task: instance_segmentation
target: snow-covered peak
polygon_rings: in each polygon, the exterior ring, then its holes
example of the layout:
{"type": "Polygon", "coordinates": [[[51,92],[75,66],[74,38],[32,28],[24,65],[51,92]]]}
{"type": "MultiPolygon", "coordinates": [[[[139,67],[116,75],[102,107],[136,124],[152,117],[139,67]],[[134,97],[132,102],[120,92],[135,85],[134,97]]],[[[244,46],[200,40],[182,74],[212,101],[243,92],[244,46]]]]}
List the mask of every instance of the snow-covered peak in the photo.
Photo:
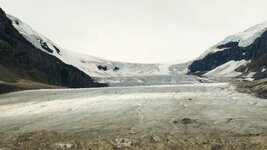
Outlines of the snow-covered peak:
{"type": "Polygon", "coordinates": [[[249,28],[242,32],[240,32],[236,34],[226,37],[224,40],[213,46],[207,50],[200,56],[195,60],[198,60],[203,58],[210,53],[214,53],[220,51],[222,51],[227,48],[218,48],[218,46],[228,44],[226,43],[234,42],[238,42],[238,46],[241,47],[246,47],[250,45],[267,30],[267,21],[266,21],[249,28]]]}
{"type": "Polygon", "coordinates": [[[246,47],[252,44],[257,38],[261,36],[261,34],[267,30],[267,21],[266,21],[262,23],[261,23],[250,28],[244,31],[233,35],[226,38],[221,42],[218,44],[221,45],[226,44],[230,42],[238,42],[238,46],[241,47],[246,47]]]}
{"type": "Polygon", "coordinates": [[[19,33],[23,35],[25,39],[31,43],[37,48],[45,52],[58,58],[65,63],[73,66],[79,69],[89,75],[93,77],[110,77],[137,76],[160,75],[169,75],[170,73],[169,67],[173,64],[150,64],[132,63],[128,63],[111,61],[93,56],[81,54],[66,50],[60,47],[44,36],[39,33],[34,31],[31,27],[18,19],[8,14],[8,18],[12,21],[13,26],[17,29],[19,33]]]}

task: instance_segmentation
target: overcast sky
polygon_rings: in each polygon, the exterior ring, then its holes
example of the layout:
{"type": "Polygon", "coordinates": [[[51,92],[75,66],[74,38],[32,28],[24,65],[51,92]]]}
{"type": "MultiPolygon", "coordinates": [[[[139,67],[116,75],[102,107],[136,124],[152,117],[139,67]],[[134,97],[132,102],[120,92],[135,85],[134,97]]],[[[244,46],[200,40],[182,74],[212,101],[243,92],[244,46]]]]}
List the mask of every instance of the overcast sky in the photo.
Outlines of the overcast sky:
{"type": "Polygon", "coordinates": [[[119,61],[152,63],[157,62],[181,61],[193,59],[210,47],[229,35],[243,30],[258,23],[267,20],[266,8],[267,4],[267,0],[0,0],[0,6],[7,13],[13,15],[31,26],[35,30],[46,36],[62,47],[69,50],[119,61]]]}

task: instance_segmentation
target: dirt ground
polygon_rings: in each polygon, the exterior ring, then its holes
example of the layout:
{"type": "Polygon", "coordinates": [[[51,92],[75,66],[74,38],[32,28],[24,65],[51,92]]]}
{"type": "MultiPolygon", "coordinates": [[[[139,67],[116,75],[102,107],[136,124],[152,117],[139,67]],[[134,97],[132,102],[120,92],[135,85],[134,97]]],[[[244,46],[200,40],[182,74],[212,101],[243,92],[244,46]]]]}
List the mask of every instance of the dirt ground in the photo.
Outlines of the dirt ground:
{"type": "Polygon", "coordinates": [[[1,135],[0,146],[0,150],[18,150],[22,149],[33,150],[66,150],[71,149],[94,150],[103,150],[107,149],[109,150],[126,149],[132,150],[136,149],[145,150],[150,150],[154,149],[163,150],[167,149],[174,150],[180,149],[183,150],[233,150],[267,150],[267,136],[257,135],[231,135],[215,134],[217,133],[206,135],[181,135],[159,134],[135,134],[119,135],[95,136],[90,135],[90,133],[61,133],[45,131],[37,131],[15,135],[1,135]]]}

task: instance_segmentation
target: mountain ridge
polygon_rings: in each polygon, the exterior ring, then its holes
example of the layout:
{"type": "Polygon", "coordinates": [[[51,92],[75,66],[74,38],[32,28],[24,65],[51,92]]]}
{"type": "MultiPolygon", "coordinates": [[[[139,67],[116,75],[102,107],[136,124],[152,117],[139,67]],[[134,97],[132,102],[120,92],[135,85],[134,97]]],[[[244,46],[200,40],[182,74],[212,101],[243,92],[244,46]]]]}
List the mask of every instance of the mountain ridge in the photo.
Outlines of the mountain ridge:
{"type": "Polygon", "coordinates": [[[94,81],[91,77],[87,75],[83,72],[76,68],[70,65],[64,63],[60,60],[55,57],[48,55],[44,53],[38,49],[23,37],[12,25],[12,21],[8,19],[4,11],[0,7],[0,60],[1,68],[7,72],[1,71],[0,76],[0,80],[6,82],[17,82],[21,80],[26,80],[52,85],[68,87],[94,87],[105,86],[105,84],[100,84],[94,81]]]}
{"type": "Polygon", "coordinates": [[[190,74],[195,74],[207,76],[226,76],[228,75],[232,77],[250,78],[259,79],[267,77],[267,72],[265,72],[266,65],[267,51],[267,21],[256,25],[244,31],[227,37],[222,41],[216,44],[207,50],[190,64],[188,68],[190,74]],[[230,71],[229,67],[227,72],[224,68],[228,66],[233,68],[230,71]]]}
{"type": "Polygon", "coordinates": [[[54,56],[58,58],[64,62],[64,63],[72,65],[86,73],[88,75],[94,77],[113,77],[136,76],[159,75],[167,75],[171,74],[169,68],[174,64],[166,63],[134,63],[126,62],[112,61],[102,58],[94,56],[87,55],[85,54],[81,54],[67,50],[61,47],[54,43],[48,38],[37,32],[28,25],[17,18],[10,15],[8,17],[12,22],[13,26],[30,42],[37,48],[38,48],[44,52],[54,56]]]}
{"type": "Polygon", "coordinates": [[[100,78],[107,78],[106,82],[112,78],[117,78],[133,79],[141,82],[139,79],[144,76],[178,76],[182,74],[190,74],[210,77],[237,77],[244,78],[249,80],[267,78],[267,72],[266,66],[267,62],[267,21],[252,27],[244,31],[227,37],[207,50],[197,58],[190,62],[179,64],[170,63],[166,64],[162,63],[149,64],[135,63],[128,63],[109,60],[93,56],[81,54],[69,51],[62,48],[43,35],[33,30],[30,26],[13,16],[4,14],[1,19],[8,19],[0,24],[0,27],[5,27],[1,30],[4,31],[8,28],[7,33],[0,34],[4,40],[0,40],[0,45],[3,49],[1,52],[3,58],[1,64],[2,70],[6,70],[5,73],[0,74],[0,80],[16,82],[19,75],[23,77],[18,79],[25,79],[29,78],[34,81],[40,81],[44,83],[60,86],[75,87],[87,87],[102,86],[101,84],[97,84],[91,77],[95,79],[100,78]],[[26,49],[30,46],[30,51],[14,51],[14,44],[16,48],[16,43],[25,43],[22,46],[26,44],[26,49]],[[12,62],[3,57],[6,55],[12,56],[12,62]],[[53,80],[47,78],[45,74],[51,76],[56,73],[57,76],[52,77],[53,80]],[[23,64],[21,70],[16,68],[22,64],[15,64],[18,62],[23,64]],[[5,37],[12,33],[15,38],[5,37]],[[78,80],[69,84],[68,82],[73,80],[78,80]],[[65,67],[56,68],[61,65],[65,67]],[[48,62],[47,59],[55,63],[48,62]],[[83,85],[88,83],[93,85],[83,85]],[[49,72],[51,67],[53,71],[49,72]],[[82,80],[88,80],[86,83],[82,80]],[[33,52],[31,50],[38,50],[33,52]],[[10,54],[11,51],[15,53],[10,54]],[[48,68],[46,65],[50,65],[48,68]],[[56,70],[60,70],[58,73],[56,70]],[[28,69],[32,67],[33,69],[28,69]]]}

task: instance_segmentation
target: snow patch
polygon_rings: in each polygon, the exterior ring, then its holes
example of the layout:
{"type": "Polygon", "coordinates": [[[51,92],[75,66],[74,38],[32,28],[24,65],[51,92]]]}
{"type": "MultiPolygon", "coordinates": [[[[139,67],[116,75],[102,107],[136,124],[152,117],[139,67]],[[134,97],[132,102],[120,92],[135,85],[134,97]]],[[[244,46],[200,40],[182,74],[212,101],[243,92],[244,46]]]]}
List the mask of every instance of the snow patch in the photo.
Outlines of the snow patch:
{"type": "Polygon", "coordinates": [[[234,77],[238,76],[242,74],[241,72],[237,72],[234,70],[243,65],[245,65],[251,61],[242,60],[238,61],[232,61],[234,60],[230,61],[224,64],[219,66],[212,70],[206,73],[205,76],[221,76],[230,77],[234,77]]]}
{"type": "Polygon", "coordinates": [[[252,78],[256,73],[257,72],[250,72],[245,76],[248,77],[252,78]]]}

